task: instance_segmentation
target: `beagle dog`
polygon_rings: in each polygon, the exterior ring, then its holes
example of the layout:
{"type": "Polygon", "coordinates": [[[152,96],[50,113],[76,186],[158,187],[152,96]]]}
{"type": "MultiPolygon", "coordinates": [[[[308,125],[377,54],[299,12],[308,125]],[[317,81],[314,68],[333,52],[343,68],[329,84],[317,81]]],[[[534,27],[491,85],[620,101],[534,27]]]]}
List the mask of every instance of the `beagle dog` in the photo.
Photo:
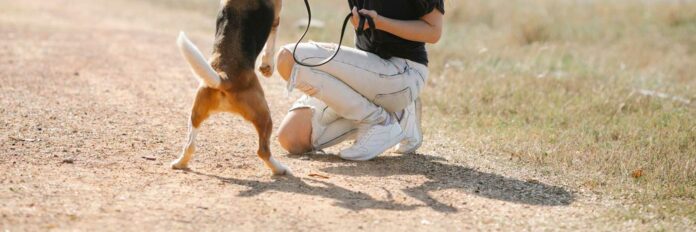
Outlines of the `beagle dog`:
{"type": "Polygon", "coordinates": [[[289,174],[289,169],[272,157],[269,145],[272,131],[272,123],[268,105],[254,68],[256,59],[266,45],[259,70],[264,76],[269,77],[273,74],[276,35],[281,7],[281,0],[222,0],[217,18],[214,48],[212,56],[208,62],[194,44],[181,32],[177,41],[178,47],[200,83],[191,111],[187,141],[179,158],[171,163],[171,167],[175,169],[187,169],[195,149],[195,142],[197,131],[203,122],[212,114],[218,112],[227,112],[239,114],[245,119],[253,124],[258,134],[258,148],[257,155],[274,174],[279,175],[289,174]]]}

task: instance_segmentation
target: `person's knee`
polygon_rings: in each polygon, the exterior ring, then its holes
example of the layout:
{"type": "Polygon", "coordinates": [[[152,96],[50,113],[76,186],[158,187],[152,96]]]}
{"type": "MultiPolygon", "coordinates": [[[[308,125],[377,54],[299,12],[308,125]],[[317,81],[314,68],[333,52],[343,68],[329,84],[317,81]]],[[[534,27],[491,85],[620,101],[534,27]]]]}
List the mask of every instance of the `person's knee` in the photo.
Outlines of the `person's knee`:
{"type": "Polygon", "coordinates": [[[280,50],[277,60],[277,70],[283,79],[288,80],[290,78],[293,66],[294,66],[294,60],[292,52],[287,46],[283,46],[280,50]]]}
{"type": "Polygon", "coordinates": [[[308,141],[303,141],[303,139],[298,135],[297,131],[295,131],[291,128],[287,126],[282,126],[278,131],[278,141],[283,149],[287,151],[288,153],[293,154],[302,154],[311,151],[311,146],[308,141]]]}

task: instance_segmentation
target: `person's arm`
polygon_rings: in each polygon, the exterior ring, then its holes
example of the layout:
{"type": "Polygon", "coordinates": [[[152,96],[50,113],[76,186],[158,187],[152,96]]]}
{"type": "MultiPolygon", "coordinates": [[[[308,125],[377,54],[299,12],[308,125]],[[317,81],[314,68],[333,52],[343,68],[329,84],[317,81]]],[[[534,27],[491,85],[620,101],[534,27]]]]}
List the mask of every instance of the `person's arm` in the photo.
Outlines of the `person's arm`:
{"type": "MultiPolygon", "coordinates": [[[[380,16],[376,11],[361,9],[360,13],[368,15],[373,18],[376,28],[383,31],[387,32],[408,40],[430,43],[434,43],[438,42],[442,34],[443,20],[443,15],[439,10],[434,9],[429,13],[423,16],[418,20],[398,20],[380,16]]],[[[352,9],[353,15],[352,22],[353,26],[357,28],[359,20],[357,7],[352,9]]],[[[370,28],[366,23],[365,29],[370,28]]]]}

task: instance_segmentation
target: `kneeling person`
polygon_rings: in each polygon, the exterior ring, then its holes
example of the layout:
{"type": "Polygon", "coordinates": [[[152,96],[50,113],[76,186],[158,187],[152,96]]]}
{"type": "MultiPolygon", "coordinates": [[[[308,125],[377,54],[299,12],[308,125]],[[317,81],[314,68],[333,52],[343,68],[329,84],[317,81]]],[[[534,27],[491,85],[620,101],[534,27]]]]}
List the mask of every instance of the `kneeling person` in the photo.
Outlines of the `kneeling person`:
{"type": "MultiPolygon", "coordinates": [[[[348,139],[355,139],[355,143],[350,147],[339,152],[342,158],[350,160],[369,160],[395,146],[398,153],[414,153],[423,142],[420,127],[420,104],[418,97],[428,77],[428,58],[425,43],[436,43],[441,36],[444,7],[442,0],[407,0],[386,0],[373,10],[360,10],[361,14],[369,15],[374,19],[376,32],[373,36],[368,31],[356,36],[356,48],[342,48],[335,59],[325,65],[317,67],[307,67],[295,63],[292,52],[295,44],[284,45],[278,57],[278,71],[288,83],[288,90],[298,89],[305,93],[292,107],[280,127],[278,139],[282,147],[292,154],[299,154],[332,146],[348,139]]],[[[298,45],[296,57],[306,63],[318,62],[329,56],[337,45],[318,43],[303,43],[298,45]]],[[[358,25],[357,9],[351,5],[354,17],[352,21],[354,26],[358,25]]]]}

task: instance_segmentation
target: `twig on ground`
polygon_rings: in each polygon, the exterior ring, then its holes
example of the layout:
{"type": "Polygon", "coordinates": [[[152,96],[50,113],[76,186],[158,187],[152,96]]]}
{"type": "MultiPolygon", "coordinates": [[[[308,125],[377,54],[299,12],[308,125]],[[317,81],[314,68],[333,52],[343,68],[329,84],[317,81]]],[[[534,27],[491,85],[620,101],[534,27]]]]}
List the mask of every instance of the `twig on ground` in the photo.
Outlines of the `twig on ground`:
{"type": "Polygon", "coordinates": [[[311,173],[307,176],[321,178],[325,179],[329,179],[331,177],[321,174],[315,173],[311,173]]]}
{"type": "Polygon", "coordinates": [[[33,139],[21,138],[10,136],[9,137],[10,139],[15,141],[32,142],[37,142],[41,140],[39,139],[33,139]]]}

